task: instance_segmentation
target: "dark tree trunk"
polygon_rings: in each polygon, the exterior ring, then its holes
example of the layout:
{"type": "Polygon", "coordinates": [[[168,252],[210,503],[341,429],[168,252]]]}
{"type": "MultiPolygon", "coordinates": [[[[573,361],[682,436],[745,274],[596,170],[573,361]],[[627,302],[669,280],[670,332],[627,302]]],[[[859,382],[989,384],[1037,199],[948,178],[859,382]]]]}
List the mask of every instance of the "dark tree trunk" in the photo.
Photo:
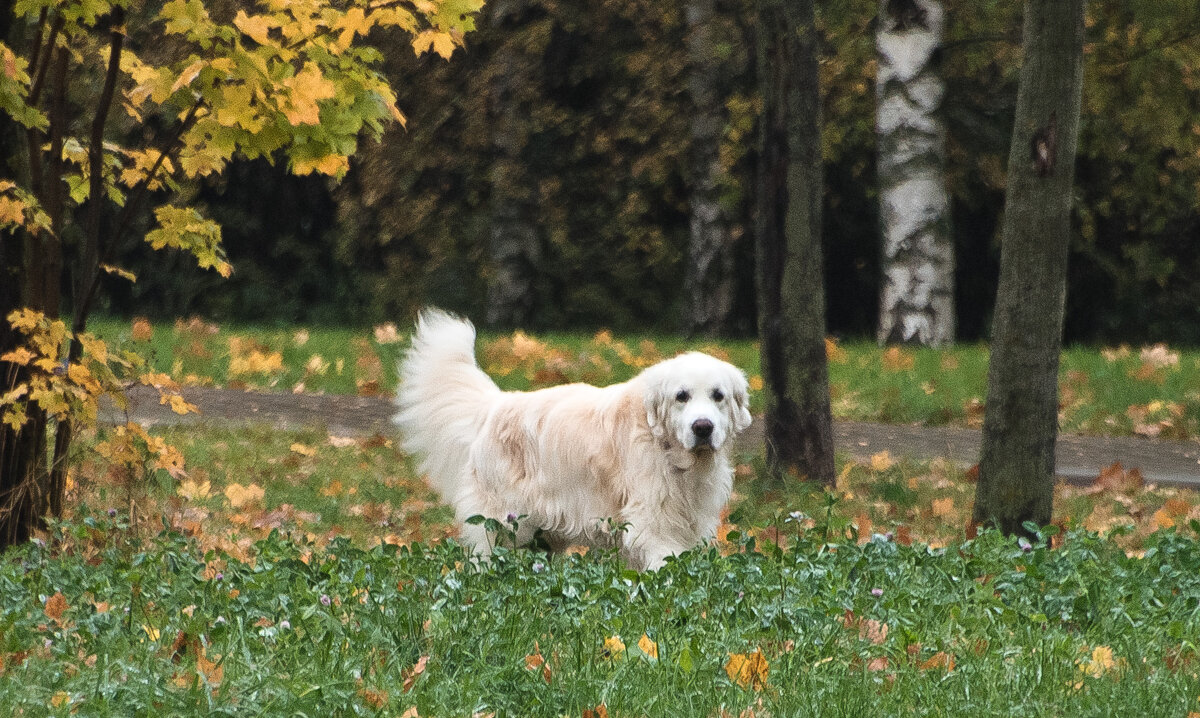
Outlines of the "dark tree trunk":
{"type": "Polygon", "coordinates": [[[993,329],[979,478],[972,519],[1011,534],[1024,534],[1023,522],[1046,526],[1051,520],[1058,407],[1058,370],[1065,299],[1072,190],[1083,77],[1084,0],[1030,0],[1025,4],[1024,55],[1009,162],[1002,240],[1001,266],[993,329]]]}
{"type": "Polygon", "coordinates": [[[530,10],[528,0],[497,0],[491,7],[491,18],[498,44],[495,59],[496,72],[490,84],[489,108],[491,140],[493,152],[490,174],[490,227],[488,247],[487,307],[486,320],[489,325],[514,326],[526,324],[532,314],[534,299],[533,275],[541,252],[540,230],[536,220],[536,182],[530,179],[524,155],[529,133],[528,103],[520,94],[536,84],[529,80],[540,71],[541,57],[519,45],[502,31],[526,21],[530,10]]]}
{"type": "Polygon", "coordinates": [[[823,188],[822,179],[817,53],[812,0],[758,0],[759,68],[763,106],[757,191],[757,251],[761,361],[767,399],[766,436],[768,465],[778,478],[790,473],[831,484],[834,478],[832,430],[825,344],[825,307],[820,236],[823,188]]]}
{"type": "Polygon", "coordinates": [[[733,267],[732,238],[728,218],[721,202],[721,184],[722,172],[719,155],[726,120],[720,93],[721,65],[714,34],[715,0],[689,0],[685,8],[688,30],[688,51],[690,63],[688,86],[692,101],[689,199],[690,226],[684,285],[686,300],[684,324],[688,333],[714,335],[727,329],[733,300],[733,267]]]}

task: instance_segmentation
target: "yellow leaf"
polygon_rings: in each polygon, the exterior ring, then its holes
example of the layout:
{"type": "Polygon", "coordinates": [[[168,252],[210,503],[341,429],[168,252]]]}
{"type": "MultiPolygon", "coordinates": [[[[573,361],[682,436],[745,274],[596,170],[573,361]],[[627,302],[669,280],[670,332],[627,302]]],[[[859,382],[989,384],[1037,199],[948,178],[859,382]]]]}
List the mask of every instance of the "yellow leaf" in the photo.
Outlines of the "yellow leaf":
{"type": "MultiPolygon", "coordinates": [[[[330,99],[336,95],[336,86],[324,77],[318,65],[309,61],[296,75],[283,81],[282,85],[290,91],[283,98],[283,104],[280,108],[292,125],[317,125],[320,121],[318,101],[330,99]]],[[[327,157],[320,160],[325,161],[331,159],[327,157]]]]}
{"type": "Polygon", "coordinates": [[[141,627],[149,639],[153,642],[158,642],[160,635],[160,630],[147,624],[143,624],[141,627]]]}
{"type": "Polygon", "coordinates": [[[244,10],[239,10],[234,20],[234,25],[245,34],[259,44],[264,45],[269,44],[269,31],[277,24],[271,17],[258,15],[249,17],[244,10]]]}
{"type": "Polygon", "coordinates": [[[872,471],[879,472],[885,471],[895,465],[895,461],[887,450],[871,455],[870,462],[870,467],[872,471]]]}
{"type": "Polygon", "coordinates": [[[335,479],[329,484],[319,489],[319,493],[327,497],[332,497],[340,495],[343,491],[344,487],[341,481],[335,479]]]}
{"type": "Polygon", "coordinates": [[[420,55],[432,49],[436,53],[445,59],[449,59],[453,53],[455,45],[453,37],[450,33],[427,29],[416,35],[412,42],[415,54],[420,55]]]}
{"type": "Polygon", "coordinates": [[[211,494],[211,482],[207,480],[202,482],[198,482],[188,479],[181,482],[177,490],[178,495],[190,501],[194,501],[198,499],[207,499],[211,494]]]}
{"type": "Polygon", "coordinates": [[[34,353],[23,347],[19,347],[0,356],[0,360],[22,366],[28,365],[36,356],[34,353]]]}
{"type": "Polygon", "coordinates": [[[932,502],[932,514],[936,517],[943,517],[952,514],[954,510],[954,499],[951,497],[946,497],[942,499],[937,499],[932,502]]]}
{"type": "Polygon", "coordinates": [[[607,660],[613,661],[618,660],[625,654],[626,646],[618,634],[605,639],[602,651],[602,656],[607,660]]]}
{"type": "Polygon", "coordinates": [[[310,457],[315,456],[317,452],[317,448],[297,442],[290,445],[290,449],[292,452],[303,456],[310,457]]]}
{"type": "Polygon", "coordinates": [[[754,375],[749,378],[749,388],[753,391],[761,391],[764,386],[763,378],[759,375],[754,375]]]}
{"type": "Polygon", "coordinates": [[[829,362],[838,364],[845,363],[848,358],[848,354],[839,344],[836,338],[826,337],[825,341],[826,355],[829,362]]]}
{"type": "Polygon", "coordinates": [[[171,394],[160,397],[160,403],[169,405],[173,413],[180,415],[185,415],[189,413],[199,413],[198,407],[188,402],[182,395],[176,394],[171,394]]]}
{"type": "Polygon", "coordinates": [[[245,487],[239,483],[233,483],[225,488],[224,493],[230,504],[231,508],[238,509],[248,504],[260,502],[264,496],[264,490],[256,484],[252,483],[245,487]]]}
{"type": "Polygon", "coordinates": [[[649,638],[647,634],[643,634],[638,642],[638,648],[647,656],[653,659],[658,659],[658,650],[657,643],[649,638]]]}
{"type": "Polygon", "coordinates": [[[1169,512],[1163,509],[1158,509],[1153,515],[1153,521],[1156,527],[1161,529],[1174,527],[1176,522],[1169,512]]]}
{"type": "Polygon", "coordinates": [[[58,691],[51,697],[50,702],[53,708],[60,708],[70,702],[70,695],[65,691],[58,691]]]}
{"type": "Polygon", "coordinates": [[[756,691],[761,690],[766,685],[769,672],[769,663],[758,648],[750,654],[731,654],[725,666],[725,670],[729,678],[743,688],[750,688],[756,691]]]}
{"type": "Polygon", "coordinates": [[[197,60],[182,71],[172,86],[169,92],[173,93],[182,88],[191,84],[196,79],[207,63],[202,60],[197,60]]]}
{"type": "MultiPolygon", "coordinates": [[[[313,158],[293,158],[292,165],[292,172],[299,176],[309,175],[314,172],[332,177],[339,177],[349,170],[349,157],[335,153],[321,157],[313,158]]],[[[309,124],[315,124],[315,121],[309,124]]]]}
{"type": "Polygon", "coordinates": [[[1077,662],[1078,669],[1093,678],[1098,678],[1113,670],[1121,668],[1121,660],[1115,657],[1111,647],[1104,645],[1094,647],[1089,657],[1077,662]]]}

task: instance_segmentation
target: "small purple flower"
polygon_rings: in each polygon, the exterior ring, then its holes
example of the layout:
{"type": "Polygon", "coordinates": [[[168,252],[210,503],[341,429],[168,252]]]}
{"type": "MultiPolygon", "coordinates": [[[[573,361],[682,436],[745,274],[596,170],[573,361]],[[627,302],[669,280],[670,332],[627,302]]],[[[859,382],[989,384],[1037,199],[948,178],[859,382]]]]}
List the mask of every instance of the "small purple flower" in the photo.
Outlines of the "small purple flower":
{"type": "Polygon", "coordinates": [[[115,517],[117,514],[117,510],[114,508],[109,508],[107,511],[108,516],[111,517],[115,517]]]}
{"type": "Polygon", "coordinates": [[[1022,537],[1018,539],[1018,545],[1022,551],[1027,553],[1032,551],[1032,544],[1026,539],[1022,537]]]}
{"type": "Polygon", "coordinates": [[[278,626],[281,630],[287,630],[291,628],[291,624],[288,620],[284,619],[285,620],[281,620],[278,626]]]}
{"type": "Polygon", "coordinates": [[[511,512],[506,515],[506,522],[511,524],[516,522],[519,516],[515,513],[511,512]]]}
{"type": "Polygon", "coordinates": [[[545,565],[541,562],[535,562],[532,566],[533,572],[538,573],[542,572],[545,568],[545,565]]]}
{"type": "Polygon", "coordinates": [[[882,588],[875,587],[877,588],[872,588],[870,592],[872,596],[877,597],[881,597],[884,592],[882,588]]]}
{"type": "Polygon", "coordinates": [[[331,606],[331,601],[330,597],[326,594],[322,594],[319,599],[320,603],[325,606],[331,606]]]}
{"type": "Polygon", "coordinates": [[[214,580],[218,582],[222,581],[224,577],[222,572],[217,572],[215,576],[214,575],[214,580]]]}

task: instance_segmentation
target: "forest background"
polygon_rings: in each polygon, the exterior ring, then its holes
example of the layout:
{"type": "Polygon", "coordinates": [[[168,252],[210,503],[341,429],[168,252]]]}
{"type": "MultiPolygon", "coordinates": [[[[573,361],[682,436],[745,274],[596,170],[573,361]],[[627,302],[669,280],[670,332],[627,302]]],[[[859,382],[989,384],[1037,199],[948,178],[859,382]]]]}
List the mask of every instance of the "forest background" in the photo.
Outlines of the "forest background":
{"type": "MultiPolygon", "coordinates": [[[[408,120],[355,160],[345,180],[293,176],[263,160],[235,163],[220,179],[194,186],[194,202],[221,223],[234,275],[228,280],[196,268],[188,256],[164,257],[141,246],[117,261],[141,277],[135,285],[110,278],[108,312],[166,318],[194,313],[231,321],[365,323],[409,317],[421,303],[435,303],[482,319],[488,302],[487,284],[496,269],[487,244],[496,197],[525,206],[537,234],[528,261],[527,311],[519,323],[534,328],[680,329],[688,243],[689,155],[694,151],[685,1],[613,0],[591,3],[521,0],[502,13],[486,13],[452,63],[429,52],[417,58],[399,36],[385,66],[408,120]],[[500,76],[517,120],[504,123],[504,153],[497,153],[492,99],[500,76]]],[[[1085,81],[1065,332],[1066,341],[1159,341],[1200,344],[1200,210],[1200,10],[1185,0],[1104,1],[1088,3],[1085,81]]],[[[947,175],[957,267],[955,293],[960,341],[986,337],[999,259],[998,234],[1020,59],[1020,3],[948,1],[946,35],[937,61],[948,88],[942,109],[947,128],[947,175]]],[[[874,335],[880,282],[879,215],[875,171],[875,1],[837,0],[819,6],[826,199],[824,230],[829,331],[842,336],[874,335]]],[[[726,334],[747,335],[754,331],[753,186],[757,113],[754,4],[746,0],[716,3],[717,87],[725,121],[720,148],[720,193],[733,241],[732,313],[723,327],[726,334]]]]}

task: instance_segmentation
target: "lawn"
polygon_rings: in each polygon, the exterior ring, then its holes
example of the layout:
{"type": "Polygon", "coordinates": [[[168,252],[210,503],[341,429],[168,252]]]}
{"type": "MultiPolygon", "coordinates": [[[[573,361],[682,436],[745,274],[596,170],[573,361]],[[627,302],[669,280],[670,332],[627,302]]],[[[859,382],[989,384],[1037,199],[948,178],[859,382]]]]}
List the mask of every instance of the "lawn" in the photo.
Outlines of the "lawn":
{"type": "MultiPolygon", "coordinates": [[[[153,430],[186,458],[182,476],[152,465],[113,465],[98,450],[114,429],[84,435],[71,470],[67,522],[0,561],[0,704],[24,715],[284,715],[513,716],[1070,715],[1189,715],[1200,710],[1200,671],[1194,638],[1200,625],[1200,499],[1193,492],[1143,485],[1110,471],[1090,487],[1058,487],[1055,526],[1035,545],[968,532],[973,474],[949,463],[899,461],[885,452],[860,462],[841,456],[834,489],[765,481],[758,454],[738,455],[733,502],[714,545],[691,551],[656,574],[637,574],[597,551],[553,557],[530,550],[501,551],[492,563],[480,567],[457,548],[449,510],[439,504],[390,437],[202,425],[153,430]]],[[[364,331],[223,329],[195,321],[157,327],[118,321],[100,325],[102,335],[152,352],[158,366],[189,382],[283,391],[389,393],[404,337],[390,327],[364,331]]],[[[836,410],[841,417],[969,424],[975,420],[987,353],[973,345],[939,352],[833,343],[829,349],[836,410]]],[[[1084,430],[1192,435],[1196,354],[1153,348],[1065,354],[1063,423],[1084,430]]],[[[484,335],[480,361],[508,389],[570,381],[614,382],[691,344],[657,337],[541,336],[484,335]]],[[[758,377],[753,343],[724,342],[709,347],[758,377]]]]}
{"type": "MultiPolygon", "coordinates": [[[[368,395],[393,392],[396,380],[395,367],[408,335],[390,323],[372,329],[224,327],[196,319],[155,326],[149,322],[106,319],[93,322],[93,329],[102,337],[150,356],[153,366],[187,383],[273,391],[300,391],[368,395]]],[[[1060,375],[1060,424],[1063,431],[1086,434],[1158,436],[1183,439],[1200,435],[1200,351],[1155,347],[1069,348],[1063,352],[1060,375]]],[[[827,344],[833,413],[838,419],[980,427],[986,394],[987,347],[980,344],[958,345],[950,349],[884,348],[863,340],[840,343],[831,339],[827,344]]],[[[576,380],[603,384],[625,380],[650,363],[688,348],[709,351],[741,367],[751,379],[754,408],[761,409],[761,381],[756,344],[750,341],[688,342],[677,337],[550,334],[538,337],[518,332],[511,334],[482,334],[478,352],[482,366],[506,389],[530,389],[576,380]]]]}

